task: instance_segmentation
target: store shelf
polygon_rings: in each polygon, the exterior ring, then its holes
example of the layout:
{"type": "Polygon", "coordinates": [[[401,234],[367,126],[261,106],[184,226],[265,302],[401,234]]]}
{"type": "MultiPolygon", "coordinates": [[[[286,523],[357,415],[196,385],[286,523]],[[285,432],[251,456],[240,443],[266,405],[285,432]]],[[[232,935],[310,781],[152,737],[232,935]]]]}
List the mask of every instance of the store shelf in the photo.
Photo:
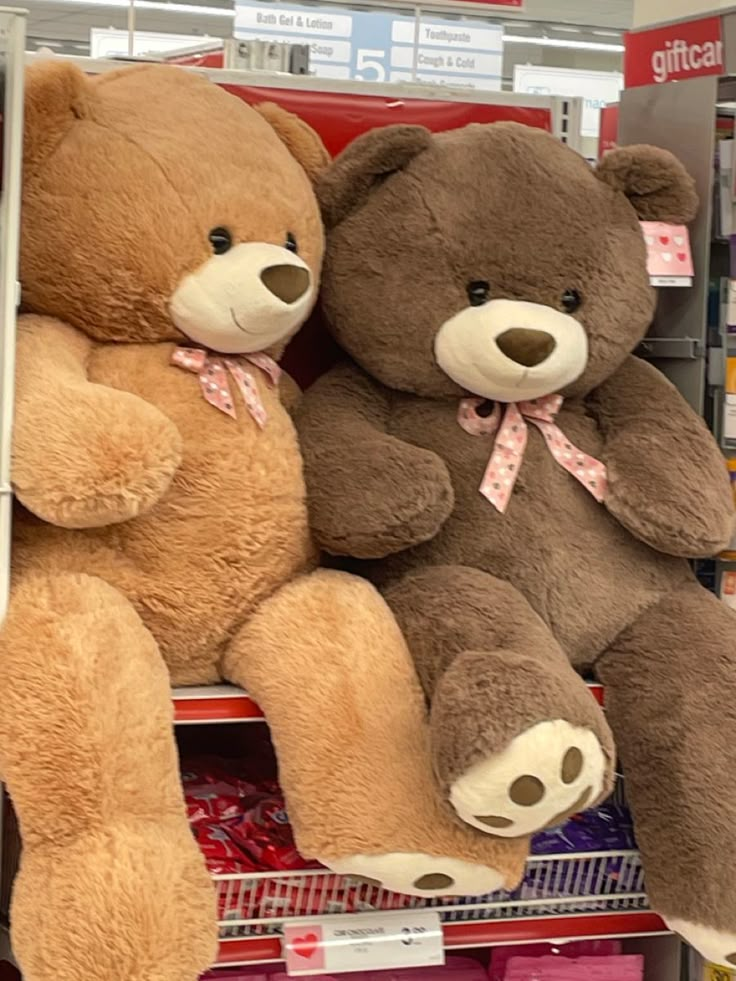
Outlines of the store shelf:
{"type": "MultiPolygon", "coordinates": [[[[660,917],[650,911],[637,911],[567,916],[531,917],[512,921],[445,924],[443,928],[445,948],[466,949],[542,942],[563,943],[577,940],[592,939],[638,937],[666,935],[670,932],[660,917]]],[[[256,937],[220,941],[217,965],[222,967],[258,963],[275,963],[283,960],[279,936],[256,937]]]]}
{"type": "Polygon", "coordinates": [[[465,948],[548,940],[560,942],[592,937],[657,935],[669,932],[662,920],[648,909],[639,854],[633,850],[590,853],[534,856],[528,861],[524,881],[516,891],[480,897],[421,899],[394,894],[361,880],[341,877],[325,870],[284,873],[215,876],[220,920],[219,964],[263,963],[281,960],[281,928],[285,921],[311,922],[344,912],[359,913],[427,909],[440,913],[447,947],[465,948]]]}
{"type": "Polygon", "coordinates": [[[263,714],[253,700],[241,689],[227,685],[218,686],[183,688],[174,689],[172,693],[174,705],[175,721],[176,725],[200,725],[205,724],[255,722],[263,721],[263,714]]]}
{"type": "MultiPolygon", "coordinates": [[[[172,691],[175,713],[175,724],[180,725],[195,725],[225,723],[256,722],[263,721],[263,714],[255,702],[241,689],[227,685],[205,687],[177,688],[172,691]]],[[[603,687],[598,684],[589,684],[591,693],[600,704],[604,703],[603,687]]]]}

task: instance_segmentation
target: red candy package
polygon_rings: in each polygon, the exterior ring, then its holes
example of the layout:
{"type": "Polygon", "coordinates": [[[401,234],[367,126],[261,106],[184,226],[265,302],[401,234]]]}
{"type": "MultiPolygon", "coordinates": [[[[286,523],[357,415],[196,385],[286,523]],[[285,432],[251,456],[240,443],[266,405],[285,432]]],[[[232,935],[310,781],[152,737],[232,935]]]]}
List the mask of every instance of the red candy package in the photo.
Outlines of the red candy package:
{"type": "Polygon", "coordinates": [[[199,846],[205,858],[208,870],[214,875],[241,874],[255,871],[253,864],[236,846],[222,827],[215,825],[200,824],[192,829],[199,846]]]}
{"type": "Polygon", "coordinates": [[[244,811],[236,820],[228,821],[225,827],[232,840],[249,856],[257,867],[264,870],[284,871],[311,868],[320,866],[308,862],[298,853],[284,807],[283,797],[279,795],[252,798],[246,802],[244,811]]]}
{"type": "Polygon", "coordinates": [[[186,806],[190,824],[195,825],[201,823],[213,824],[237,818],[242,812],[242,799],[236,788],[228,784],[222,783],[209,783],[207,784],[187,787],[185,793],[186,806]]]}

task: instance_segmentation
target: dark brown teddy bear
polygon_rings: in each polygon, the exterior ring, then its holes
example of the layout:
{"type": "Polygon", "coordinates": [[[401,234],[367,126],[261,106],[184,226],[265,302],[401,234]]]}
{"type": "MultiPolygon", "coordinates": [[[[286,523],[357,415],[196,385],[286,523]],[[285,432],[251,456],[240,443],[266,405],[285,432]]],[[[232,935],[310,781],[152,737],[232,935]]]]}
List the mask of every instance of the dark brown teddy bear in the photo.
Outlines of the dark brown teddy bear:
{"type": "Polygon", "coordinates": [[[531,833],[600,798],[610,787],[615,757],[609,728],[577,672],[595,672],[607,687],[608,717],[624,764],[653,906],[714,962],[736,961],[736,901],[730,857],[736,852],[736,799],[732,793],[736,618],[697,583],[686,560],[718,552],[731,536],[733,512],[723,459],[705,426],[662,375],[631,355],[650,323],[654,307],[639,220],[690,221],[697,206],[693,183],[672,155],[650,147],[620,148],[595,169],[546,133],[512,124],[492,124],[433,136],[422,128],[391,127],[371,132],[351,145],[326,173],[320,191],[328,233],[323,306],[335,337],[355,361],[336,368],[312,387],[299,414],[315,530],[323,546],[380,584],[406,632],[431,705],[436,776],[461,819],[482,831],[513,838],[531,833]]]}

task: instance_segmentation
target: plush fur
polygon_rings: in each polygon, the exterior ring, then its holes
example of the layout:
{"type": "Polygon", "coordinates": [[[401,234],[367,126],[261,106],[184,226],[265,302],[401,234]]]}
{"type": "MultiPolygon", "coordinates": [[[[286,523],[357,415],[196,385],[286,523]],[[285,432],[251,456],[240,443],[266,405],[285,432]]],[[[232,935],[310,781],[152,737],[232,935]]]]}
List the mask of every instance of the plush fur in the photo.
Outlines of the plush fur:
{"type": "MultiPolygon", "coordinates": [[[[238,396],[235,420],[204,401],[197,376],[170,364],[175,345],[191,340],[176,327],[173,297],[189,282],[185,315],[203,309],[198,330],[230,306],[230,343],[237,345],[271,313],[282,323],[287,302],[265,288],[258,255],[316,291],[323,250],[323,227],[310,181],[327,159],[313,131],[272,105],[257,112],[196,75],[172,67],[130,67],[90,80],[66,63],[47,62],[28,73],[21,271],[24,314],[19,324],[13,474],[17,500],[11,609],[0,639],[4,676],[0,731],[0,770],[18,810],[25,847],[12,910],[13,940],[28,981],[193,981],[215,956],[216,926],[212,888],[187,824],[178,778],[168,683],[201,684],[227,678],[245,686],[268,713],[280,762],[281,777],[299,848],[337,869],[435,895],[439,873],[446,891],[486,891],[519,879],[526,844],[495,841],[460,825],[438,794],[431,775],[428,722],[410,654],[387,605],[368,582],[315,568],[297,435],[276,391],[256,367],[250,369],[269,419],[261,430],[238,396]],[[258,294],[262,306],[244,330],[235,315],[258,294]],[[213,248],[222,238],[224,228],[233,242],[221,256],[213,248]],[[224,275],[241,255],[244,272],[224,275]]],[[[292,333],[310,310],[302,292],[289,324],[292,333]]],[[[217,352],[256,351],[220,341],[217,352]]],[[[267,348],[276,355],[288,339],[288,330],[267,348]]]]}
{"type": "Polygon", "coordinates": [[[318,186],[329,233],[323,284],[324,308],[335,337],[354,361],[339,366],[308,390],[298,413],[314,529],[323,548],[381,585],[407,636],[431,709],[433,762],[446,793],[463,821],[511,837],[544,824],[559,806],[584,807],[610,788],[614,762],[611,732],[573,670],[596,671],[607,687],[611,724],[625,768],[653,905],[696,943],[706,930],[709,955],[725,963],[736,950],[736,906],[726,881],[735,843],[736,809],[727,790],[733,755],[726,738],[736,669],[736,617],[696,584],[686,559],[712,555],[730,540],[734,514],[723,458],[705,426],[662,375],[630,354],[648,328],[656,299],[648,281],[640,219],[690,221],[697,205],[692,182],[671,154],[646,146],[610,152],[597,171],[545,133],[511,124],[492,124],[432,136],[419,128],[393,127],[358,138],[327,171],[318,186]],[[609,486],[603,506],[554,460],[541,433],[530,423],[526,452],[505,514],[499,513],[478,491],[494,443],[491,436],[470,435],[458,425],[458,399],[470,395],[514,401],[461,383],[462,373],[508,370],[505,344],[528,338],[512,361],[519,387],[531,382],[539,335],[525,327],[558,331],[551,345],[586,351],[579,371],[552,391],[565,397],[556,421],[570,442],[607,465],[609,486]],[[440,334],[472,316],[481,331],[492,316],[510,318],[483,348],[473,334],[445,371],[440,334]]]}

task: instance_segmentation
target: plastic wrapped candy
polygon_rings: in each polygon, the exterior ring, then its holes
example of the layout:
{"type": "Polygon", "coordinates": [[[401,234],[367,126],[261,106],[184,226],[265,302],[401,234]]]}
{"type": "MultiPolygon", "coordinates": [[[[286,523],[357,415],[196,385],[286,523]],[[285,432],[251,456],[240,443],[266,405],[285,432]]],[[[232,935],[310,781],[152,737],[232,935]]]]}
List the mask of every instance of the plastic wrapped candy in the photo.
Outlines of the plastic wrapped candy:
{"type": "Polygon", "coordinates": [[[228,834],[240,849],[247,854],[257,868],[264,870],[284,871],[320,868],[317,863],[306,861],[297,851],[292,832],[285,809],[283,797],[279,795],[265,796],[255,796],[242,801],[242,813],[233,820],[227,821],[224,826],[228,834]]]}

